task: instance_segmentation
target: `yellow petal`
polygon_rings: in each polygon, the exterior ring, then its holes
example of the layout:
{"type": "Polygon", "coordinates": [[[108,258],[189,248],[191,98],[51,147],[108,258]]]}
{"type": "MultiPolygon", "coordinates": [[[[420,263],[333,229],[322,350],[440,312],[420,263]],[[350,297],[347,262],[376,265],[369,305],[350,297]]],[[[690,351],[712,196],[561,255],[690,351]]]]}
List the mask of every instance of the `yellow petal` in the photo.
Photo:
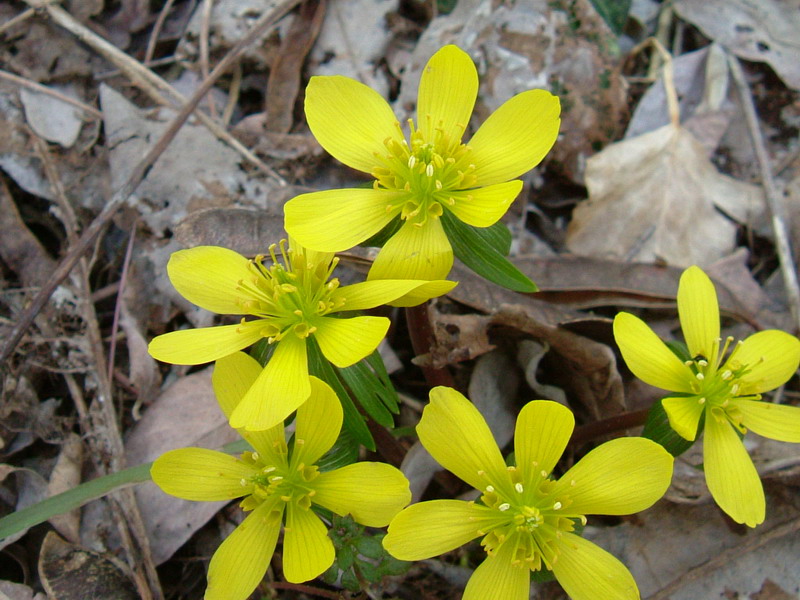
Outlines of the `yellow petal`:
{"type": "Polygon", "coordinates": [[[662,402],[663,407],[668,417],[670,425],[680,436],[689,441],[694,441],[697,435],[699,420],[705,408],[705,403],[701,404],[698,397],[694,396],[690,397],[678,397],[664,398],[662,402]]]}
{"type": "Polygon", "coordinates": [[[306,342],[290,332],[277,343],[277,347],[263,371],[231,415],[230,422],[232,427],[256,431],[268,429],[280,423],[307,400],[311,392],[308,372],[306,342]]]}
{"type": "Polygon", "coordinates": [[[478,567],[469,580],[464,593],[463,600],[527,600],[530,595],[530,570],[527,566],[511,563],[516,558],[513,554],[514,544],[506,541],[494,555],[488,556],[478,567]]]}
{"type": "Polygon", "coordinates": [[[409,307],[416,306],[432,298],[438,297],[448,293],[458,284],[458,282],[443,280],[437,280],[424,283],[399,298],[388,303],[390,306],[399,307],[409,307]]]}
{"type": "Polygon", "coordinates": [[[697,266],[692,266],[685,270],[681,276],[677,298],[679,315],[682,329],[690,354],[694,357],[701,355],[711,362],[715,362],[716,356],[712,356],[716,342],[720,336],[720,322],[717,295],[713,284],[706,274],[697,266]]]}
{"type": "Polygon", "coordinates": [[[262,338],[263,320],[255,320],[240,324],[174,331],[154,338],[148,346],[148,352],[156,359],[167,363],[183,365],[194,365],[210,362],[229,355],[251,345],[262,338]]]}
{"type": "Polygon", "coordinates": [[[367,280],[388,279],[442,280],[446,277],[453,265],[453,255],[452,248],[438,218],[429,217],[422,227],[408,221],[389,239],[379,253],[370,270],[367,280]]]}
{"type": "Polygon", "coordinates": [[[408,504],[411,498],[408,481],[399,470],[385,463],[369,462],[360,462],[320,474],[311,484],[316,493],[313,497],[313,502],[341,516],[349,514],[359,523],[372,527],[385,527],[399,511],[408,504]]]}
{"type": "Polygon", "coordinates": [[[240,352],[236,352],[225,357],[218,359],[215,364],[212,379],[212,384],[216,397],[225,416],[229,419],[232,412],[261,373],[263,368],[257,361],[247,354],[240,352]]]}
{"type": "Polygon", "coordinates": [[[328,190],[300,195],[287,202],[284,207],[286,232],[304,246],[326,252],[338,252],[350,249],[377,233],[398,213],[386,209],[390,206],[400,206],[407,193],[403,192],[359,188],[328,190]]]}
{"type": "Polygon", "coordinates": [[[293,583],[301,583],[317,577],[332,565],[335,557],[335,550],[329,537],[327,529],[320,519],[313,511],[299,507],[296,503],[288,503],[287,508],[287,518],[283,548],[283,570],[286,580],[293,583]]]}
{"type": "Polygon", "coordinates": [[[658,337],[642,320],[629,313],[622,312],[616,315],[613,325],[614,336],[626,364],[636,377],[653,386],[671,391],[692,393],[691,383],[694,379],[693,373],[658,337]]]}
{"type": "Polygon", "coordinates": [[[515,453],[516,463],[527,482],[531,481],[534,475],[544,471],[549,474],[553,469],[563,453],[574,428],[574,416],[569,409],[555,402],[544,400],[536,400],[526,404],[520,412],[516,423],[515,436],[515,453]]]}
{"type": "Polygon", "coordinates": [[[731,357],[731,363],[749,367],[750,371],[741,377],[740,395],[757,394],[772,390],[787,382],[797,370],[800,359],[800,340],[786,332],[775,330],[766,330],[754,334],[745,339],[740,346],[731,357]]]}
{"type": "Polygon", "coordinates": [[[335,301],[339,299],[344,301],[343,311],[362,310],[376,307],[396,300],[413,292],[417,295],[421,294],[425,296],[425,300],[442,295],[450,291],[458,283],[445,280],[434,281],[408,280],[372,280],[358,283],[338,288],[332,295],[331,299],[335,301]]]}
{"type": "Polygon", "coordinates": [[[283,505],[276,496],[272,501],[268,500],[257,507],[218,548],[211,560],[208,573],[208,585],[205,595],[205,600],[246,600],[262,580],[273,555],[280,529],[283,505]]]}
{"type": "Polygon", "coordinates": [[[768,402],[745,400],[738,400],[734,405],[740,412],[742,416],[742,424],[758,435],[772,439],[785,442],[800,443],[800,407],[776,404],[768,402]]]}
{"type": "Polygon", "coordinates": [[[420,440],[429,453],[444,467],[463,480],[479,490],[485,490],[486,486],[491,484],[500,492],[505,492],[508,497],[512,495],[510,476],[496,442],[485,420],[476,407],[458,392],[450,388],[440,386],[432,389],[430,393],[430,403],[424,408],[422,417],[416,429],[420,440]]]}
{"type": "Polygon", "coordinates": [[[553,566],[553,573],[569,597],[575,600],[639,600],[639,594],[635,581],[627,568],[615,557],[593,543],[571,533],[565,533],[558,543],[560,553],[553,566]]]}
{"type": "Polygon", "coordinates": [[[300,464],[308,466],[314,465],[334,444],[340,432],[343,419],[343,411],[339,400],[335,393],[328,384],[315,377],[310,377],[311,392],[308,400],[301,405],[297,413],[295,435],[295,444],[289,468],[297,468],[300,464]]]}
{"type": "Polygon", "coordinates": [[[757,472],[745,448],[734,429],[725,417],[717,418],[712,411],[706,415],[705,424],[704,449],[704,467],[706,482],[715,502],[735,521],[753,527],[763,522],[765,517],[765,499],[763,489],[757,472]]]}
{"type": "Polygon", "coordinates": [[[673,458],[662,446],[646,438],[632,437],[612,440],[599,446],[587,454],[558,480],[556,489],[570,498],[573,502],[569,506],[569,511],[580,514],[623,515],[645,510],[661,498],[669,486],[673,468],[673,458]]]}
{"type": "Polygon", "coordinates": [[[449,210],[464,223],[477,227],[487,227],[492,225],[496,222],[507,212],[508,208],[521,191],[523,183],[519,179],[471,190],[451,192],[447,195],[456,202],[445,207],[449,210]]]}
{"type": "Polygon", "coordinates": [[[482,525],[492,518],[492,511],[487,507],[459,500],[434,500],[414,504],[401,511],[389,524],[388,533],[383,540],[383,546],[393,556],[401,560],[421,560],[434,557],[459,547],[480,535],[479,531],[482,525]]]}
{"type": "Polygon", "coordinates": [[[380,94],[362,83],[343,76],[314,76],[306,87],[305,112],[309,127],[317,140],[324,149],[341,162],[357,170],[369,173],[379,164],[374,154],[388,154],[383,142],[388,138],[402,139],[402,134],[392,109],[380,94]]]}
{"type": "Polygon", "coordinates": [[[248,266],[250,262],[247,258],[229,249],[215,246],[201,246],[179,251],[172,254],[167,265],[167,272],[171,282],[177,291],[186,299],[200,307],[219,314],[247,314],[236,300],[242,296],[236,291],[240,280],[252,277],[253,273],[248,266]]]}
{"type": "Polygon", "coordinates": [[[383,317],[362,316],[347,318],[323,317],[314,321],[317,330],[314,336],[325,358],[338,367],[345,367],[350,366],[372,353],[384,337],[390,325],[390,319],[383,317]]]}
{"type": "Polygon", "coordinates": [[[321,252],[304,247],[293,237],[289,236],[289,248],[293,256],[298,257],[302,256],[306,265],[312,265],[311,270],[321,264],[328,267],[335,256],[335,252],[321,252]]]}
{"type": "Polygon", "coordinates": [[[537,165],[552,147],[558,135],[560,123],[560,103],[558,98],[543,90],[529,90],[512,97],[497,109],[480,127],[468,144],[473,149],[469,159],[476,165],[475,175],[479,185],[486,186],[514,179],[537,165]]]}
{"type": "Polygon", "coordinates": [[[451,139],[460,140],[469,122],[476,98],[479,84],[477,71],[469,55],[454,45],[448,45],[443,47],[432,56],[422,73],[419,89],[417,111],[417,126],[423,133],[426,140],[433,142],[437,128],[441,130],[451,139]]]}
{"type": "Polygon", "coordinates": [[[246,495],[252,492],[253,486],[249,479],[257,473],[253,468],[233,456],[217,451],[200,448],[181,448],[167,452],[156,459],[151,468],[151,475],[154,481],[164,492],[187,500],[206,501],[228,500],[246,495]],[[248,485],[242,486],[242,480],[246,481],[248,485]]]}

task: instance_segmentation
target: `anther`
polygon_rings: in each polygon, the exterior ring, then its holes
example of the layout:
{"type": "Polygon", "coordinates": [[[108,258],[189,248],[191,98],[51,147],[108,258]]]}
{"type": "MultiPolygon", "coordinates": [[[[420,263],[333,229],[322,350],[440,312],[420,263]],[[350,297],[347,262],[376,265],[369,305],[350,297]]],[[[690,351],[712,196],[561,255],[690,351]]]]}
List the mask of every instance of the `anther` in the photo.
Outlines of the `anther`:
{"type": "Polygon", "coordinates": [[[697,361],[697,364],[703,367],[707,367],[708,365],[708,364],[707,360],[703,359],[701,359],[697,361]]]}
{"type": "Polygon", "coordinates": [[[705,378],[703,373],[696,373],[696,378],[701,381],[705,378]]]}
{"type": "Polygon", "coordinates": [[[732,378],[733,374],[731,370],[726,370],[721,374],[721,378],[724,380],[728,380],[732,378]]]}
{"type": "Polygon", "coordinates": [[[519,493],[523,493],[524,489],[522,483],[516,483],[515,486],[515,490],[519,493]]]}
{"type": "Polygon", "coordinates": [[[426,168],[425,172],[428,177],[432,177],[434,173],[434,165],[429,163],[426,168]]]}
{"type": "Polygon", "coordinates": [[[255,451],[251,453],[251,456],[252,460],[257,461],[259,458],[259,456],[258,452],[255,451]]]}
{"type": "Polygon", "coordinates": [[[503,512],[509,510],[511,506],[509,503],[503,503],[498,506],[498,510],[503,512]]]}
{"type": "Polygon", "coordinates": [[[240,480],[240,484],[242,487],[246,487],[248,485],[246,479],[242,478],[240,480]]]}
{"type": "Polygon", "coordinates": [[[543,470],[540,473],[543,478],[547,478],[548,474],[547,471],[543,470]]]}
{"type": "Polygon", "coordinates": [[[701,397],[700,399],[699,397],[698,403],[702,405],[703,404],[706,402],[706,398],[705,397],[701,397]]]}
{"type": "Polygon", "coordinates": [[[562,507],[562,503],[560,502],[556,502],[553,506],[553,510],[560,510],[562,507]]]}
{"type": "Polygon", "coordinates": [[[416,158],[414,155],[410,155],[408,161],[408,166],[409,168],[413,168],[415,166],[416,162],[416,158]]]}
{"type": "Polygon", "coordinates": [[[485,489],[486,492],[488,493],[492,493],[496,490],[495,489],[492,485],[487,485],[485,489]]]}

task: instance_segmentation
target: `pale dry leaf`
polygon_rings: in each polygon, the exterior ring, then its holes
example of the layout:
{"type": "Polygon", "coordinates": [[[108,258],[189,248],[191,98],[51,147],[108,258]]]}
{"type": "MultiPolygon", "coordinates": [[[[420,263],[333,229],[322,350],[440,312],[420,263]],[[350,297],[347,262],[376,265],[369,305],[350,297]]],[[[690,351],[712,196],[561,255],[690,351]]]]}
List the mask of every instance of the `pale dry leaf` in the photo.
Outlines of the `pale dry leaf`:
{"type": "Polygon", "coordinates": [[[567,234],[567,246],[577,254],[642,262],[662,261],[675,266],[708,265],[734,250],[736,225],[716,209],[721,209],[740,222],[746,222],[756,208],[762,206],[760,189],[719,173],[707,157],[704,147],[685,129],[670,124],[647,134],[613,144],[588,160],[586,174],[589,199],[575,209],[567,234]]]}
{"type": "Polygon", "coordinates": [[[37,593],[30,587],[26,585],[3,580],[4,581],[0,581],[0,600],[48,600],[45,594],[41,593],[37,593]]]}
{"type": "MultiPolygon", "coordinates": [[[[240,438],[229,425],[216,400],[211,384],[212,367],[182,378],[166,388],[133,429],[125,441],[126,459],[131,465],[152,461],[164,452],[175,448],[191,446],[217,448],[240,438]]],[[[167,495],[151,482],[135,488],[138,505],[149,507],[142,515],[150,540],[154,559],[158,565],[166,560],[219,510],[227,502],[191,502],[167,495]]]]}
{"type": "MultiPolygon", "coordinates": [[[[0,464],[0,483],[4,482],[7,477],[12,474],[16,476],[16,487],[17,497],[15,510],[20,510],[47,498],[47,481],[34,470],[25,468],[20,468],[7,464],[0,464]]],[[[27,532],[27,528],[0,540],[0,550],[22,538],[27,532]]]]}
{"type": "Polygon", "coordinates": [[[148,342],[142,332],[142,328],[128,307],[128,303],[125,299],[121,299],[122,305],[119,324],[125,335],[125,340],[127,348],[129,365],[129,379],[137,391],[138,397],[137,404],[150,401],[160,382],[160,373],[156,362],[147,351],[148,342]]]}
{"type": "MultiPolygon", "coordinates": [[[[83,445],[80,436],[72,432],[62,445],[58,458],[50,476],[47,488],[48,496],[53,496],[77,487],[81,482],[81,477],[83,453],[83,445]]],[[[79,540],[80,518],[80,510],[76,509],[67,513],[56,515],[48,520],[63,537],[74,543],[79,540]]]]}
{"type": "MultiPolygon", "coordinates": [[[[36,134],[48,141],[55,142],[66,148],[71,147],[77,140],[83,123],[80,110],[59,98],[23,87],[20,91],[20,98],[23,105],[27,122],[36,134]]],[[[66,96],[81,100],[72,84],[66,85],[51,85],[50,88],[66,96]]]]}
{"type": "Polygon", "coordinates": [[[537,374],[540,361],[550,349],[548,343],[535,340],[521,340],[518,345],[517,358],[518,363],[523,370],[527,384],[531,389],[535,398],[552,400],[569,407],[564,390],[556,386],[543,383],[538,381],[537,374]]]}
{"type": "Polygon", "coordinates": [[[800,0],[676,0],[673,7],[681,17],[696,26],[708,37],[724,46],[738,56],[748,60],[768,63],[788,86],[796,90],[800,88],[800,38],[797,34],[800,29],[800,0]]]}

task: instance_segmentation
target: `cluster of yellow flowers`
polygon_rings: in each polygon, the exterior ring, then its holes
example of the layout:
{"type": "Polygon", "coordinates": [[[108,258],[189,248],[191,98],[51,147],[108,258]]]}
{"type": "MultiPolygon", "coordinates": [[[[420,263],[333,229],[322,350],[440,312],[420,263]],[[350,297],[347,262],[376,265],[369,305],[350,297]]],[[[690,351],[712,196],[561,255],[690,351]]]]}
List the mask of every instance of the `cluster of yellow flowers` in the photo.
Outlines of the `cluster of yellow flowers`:
{"type": "MultiPolygon", "coordinates": [[[[318,507],[370,527],[389,527],[382,546],[397,559],[417,560],[439,555],[479,537],[488,557],[475,571],[463,595],[466,600],[522,600],[528,598],[531,572],[548,570],[575,600],[639,598],[637,586],[624,564],[577,533],[589,514],[624,515],[647,509],[663,495],[671,481],[673,458],[658,442],[630,436],[601,444],[558,477],[553,474],[575,426],[571,411],[558,403],[536,399],[523,407],[516,423],[513,464],[506,463],[483,417],[467,399],[451,388],[434,387],[416,430],[423,445],[442,465],[479,492],[479,501],[435,500],[410,505],[409,483],[398,469],[383,463],[361,462],[326,471],[316,465],[337,440],[343,423],[342,403],[328,383],[309,374],[309,343],[337,368],[352,366],[373,353],[391,325],[386,317],[342,315],[383,305],[413,306],[450,291],[456,284],[446,280],[453,263],[453,250],[441,220],[452,217],[471,227],[488,228],[500,219],[523,186],[516,178],[539,163],[557,139],[560,101],[542,89],[523,92],[503,104],[466,143],[462,140],[477,96],[478,74],[469,56],[455,46],[445,46],[428,61],[420,83],[416,122],[410,120],[408,140],[388,104],[372,89],[345,77],[313,77],[306,91],[307,123],[322,146],[339,161],[374,178],[373,188],[340,189],[301,195],[285,204],[285,223],[290,241],[271,246],[269,256],[249,259],[221,247],[198,247],[174,253],[167,269],[175,288],[190,302],[215,313],[243,315],[239,324],[177,331],[154,338],[149,353],[167,363],[191,365],[215,361],[213,386],[222,411],[253,449],[238,457],[212,450],[188,447],[166,453],[154,462],[152,478],[166,492],[185,499],[209,501],[239,498],[248,515],[217,550],[209,566],[206,598],[242,600],[250,595],[267,572],[285,518],[282,548],[284,578],[293,583],[312,580],[334,564],[335,550],[318,507]],[[386,239],[364,282],[343,286],[332,276],[338,260],[333,255],[383,232],[386,239]],[[271,351],[265,367],[241,350],[265,339],[271,351]],[[283,422],[295,412],[290,439],[283,422]]],[[[731,347],[731,339],[720,348],[719,312],[713,285],[701,270],[692,266],[682,277],[677,301],[690,358],[683,362],[638,317],[622,312],[614,321],[614,332],[623,357],[634,374],[646,382],[674,393],[662,402],[674,430],[693,441],[704,419],[706,480],[717,503],[735,520],[754,526],[764,520],[764,496],[758,476],[739,438],[746,428],[775,439],[800,442],[800,409],[762,402],[760,394],[787,382],[800,363],[800,340],[779,331],[762,331],[731,347]]]]}

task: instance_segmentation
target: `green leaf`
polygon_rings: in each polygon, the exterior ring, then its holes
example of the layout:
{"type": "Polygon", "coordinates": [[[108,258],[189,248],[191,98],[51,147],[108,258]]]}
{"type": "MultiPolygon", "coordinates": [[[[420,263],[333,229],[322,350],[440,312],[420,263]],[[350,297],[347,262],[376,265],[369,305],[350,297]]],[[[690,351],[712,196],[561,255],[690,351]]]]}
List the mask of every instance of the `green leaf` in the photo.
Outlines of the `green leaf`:
{"type": "MultiPolygon", "coordinates": [[[[0,539],[6,538],[19,532],[44,522],[54,516],[65,513],[80,507],[91,501],[102,497],[114,491],[139,483],[151,480],[150,471],[152,463],[146,463],[85,482],[67,491],[48,498],[42,501],[10,514],[0,519],[0,539]]],[[[225,445],[222,450],[229,453],[241,452],[250,448],[249,444],[242,440],[225,445]]]]}
{"type": "Polygon", "coordinates": [[[382,387],[371,371],[358,368],[359,362],[348,368],[335,368],[360,404],[371,418],[385,427],[391,428],[394,424],[392,415],[380,400],[380,394],[382,387]]]}
{"type": "Polygon", "coordinates": [[[454,254],[468,267],[481,276],[493,283],[514,291],[530,293],[538,291],[537,286],[493,246],[487,243],[484,238],[476,231],[480,228],[472,227],[462,222],[446,209],[441,218],[443,227],[453,248],[454,254]]]}
{"type": "Polygon", "coordinates": [[[484,228],[473,227],[473,231],[488,245],[504,256],[508,255],[510,251],[512,242],[512,235],[509,229],[501,220],[491,226],[484,228]]]}
{"type": "Polygon", "coordinates": [[[376,234],[359,244],[359,246],[366,247],[383,247],[388,240],[399,230],[403,222],[399,215],[398,215],[376,234]]]}
{"type": "MultiPolygon", "coordinates": [[[[688,450],[694,443],[683,438],[670,426],[667,414],[663,407],[662,400],[659,400],[651,406],[641,436],[652,440],[659,444],[673,456],[676,457],[688,450]]],[[[702,427],[703,419],[702,416],[698,427],[702,427]]]]}
{"type": "Polygon", "coordinates": [[[399,412],[399,399],[397,393],[391,380],[378,350],[376,348],[365,360],[375,373],[382,384],[385,392],[390,398],[383,398],[389,409],[396,414],[399,412]]]}
{"type": "Polygon", "coordinates": [[[591,0],[591,2],[597,12],[616,35],[620,35],[623,31],[632,4],[632,0],[591,0]]]}
{"type": "Polygon", "coordinates": [[[343,428],[333,447],[316,463],[321,472],[328,471],[343,467],[357,462],[359,455],[359,444],[349,429],[343,428]]]}
{"type": "Polygon", "coordinates": [[[373,536],[364,536],[357,541],[356,546],[360,554],[366,557],[374,559],[380,559],[386,552],[383,547],[380,540],[373,536]]]}
{"type": "Polygon", "coordinates": [[[353,564],[355,560],[356,554],[353,547],[349,545],[341,547],[337,553],[337,558],[339,569],[343,570],[348,570],[353,564]]]}
{"type": "Polygon", "coordinates": [[[343,429],[347,429],[358,442],[370,450],[375,452],[376,446],[363,417],[354,404],[347,390],[343,385],[339,376],[330,363],[324,357],[316,341],[311,335],[307,340],[309,372],[329,384],[338,396],[342,405],[344,416],[343,429]]]}

